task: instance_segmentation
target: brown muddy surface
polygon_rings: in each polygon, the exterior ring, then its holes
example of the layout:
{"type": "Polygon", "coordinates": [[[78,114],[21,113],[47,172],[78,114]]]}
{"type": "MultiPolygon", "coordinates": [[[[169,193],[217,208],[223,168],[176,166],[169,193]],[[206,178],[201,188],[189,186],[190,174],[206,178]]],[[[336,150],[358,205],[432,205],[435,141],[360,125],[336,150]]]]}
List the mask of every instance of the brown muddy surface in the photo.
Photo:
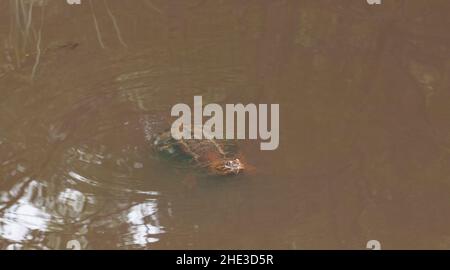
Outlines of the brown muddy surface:
{"type": "Polygon", "coordinates": [[[450,34],[450,2],[446,0],[383,1],[381,5],[369,6],[365,0],[243,1],[82,0],[81,6],[55,0],[0,0],[0,249],[120,249],[365,249],[367,241],[375,239],[386,249],[450,249],[450,34]],[[280,103],[280,147],[274,151],[260,151],[258,141],[240,140],[241,151],[256,169],[254,173],[223,179],[200,176],[191,168],[179,167],[152,152],[150,142],[151,135],[166,127],[162,118],[169,116],[171,107],[179,102],[192,103],[193,95],[202,95],[205,103],[280,103]]]}

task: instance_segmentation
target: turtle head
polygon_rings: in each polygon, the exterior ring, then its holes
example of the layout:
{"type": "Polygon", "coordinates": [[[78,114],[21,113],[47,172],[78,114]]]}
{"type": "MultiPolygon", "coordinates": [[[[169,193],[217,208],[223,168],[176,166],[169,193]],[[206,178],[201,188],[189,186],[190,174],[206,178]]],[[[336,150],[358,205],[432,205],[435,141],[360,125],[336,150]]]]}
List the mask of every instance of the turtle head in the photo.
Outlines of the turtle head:
{"type": "Polygon", "coordinates": [[[243,163],[237,158],[233,159],[225,159],[218,162],[214,164],[213,169],[216,174],[227,176],[225,175],[236,175],[238,174],[245,169],[245,167],[243,163]]]}

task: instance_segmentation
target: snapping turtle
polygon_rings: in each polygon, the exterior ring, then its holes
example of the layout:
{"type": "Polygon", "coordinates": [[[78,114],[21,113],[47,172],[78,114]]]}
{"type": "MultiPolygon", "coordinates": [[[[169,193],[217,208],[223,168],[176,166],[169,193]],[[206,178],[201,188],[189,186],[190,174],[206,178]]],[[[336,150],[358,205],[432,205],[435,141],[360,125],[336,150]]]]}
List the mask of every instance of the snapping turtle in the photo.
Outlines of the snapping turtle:
{"type": "Polygon", "coordinates": [[[188,158],[200,167],[206,169],[209,174],[220,176],[236,175],[243,172],[246,168],[244,164],[232,150],[225,150],[231,148],[235,148],[234,141],[219,140],[211,139],[174,139],[169,129],[154,137],[153,144],[157,152],[165,153],[171,155],[180,155],[188,158]]]}

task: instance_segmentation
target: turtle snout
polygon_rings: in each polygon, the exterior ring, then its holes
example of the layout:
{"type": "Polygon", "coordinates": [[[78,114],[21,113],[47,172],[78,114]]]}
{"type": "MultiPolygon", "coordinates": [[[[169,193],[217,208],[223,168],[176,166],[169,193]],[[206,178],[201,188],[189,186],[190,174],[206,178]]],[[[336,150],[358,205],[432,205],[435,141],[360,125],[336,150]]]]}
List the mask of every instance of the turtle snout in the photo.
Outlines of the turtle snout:
{"type": "Polygon", "coordinates": [[[227,160],[224,165],[225,169],[231,174],[239,174],[243,169],[244,171],[244,166],[239,159],[236,159],[232,160],[227,160]]]}

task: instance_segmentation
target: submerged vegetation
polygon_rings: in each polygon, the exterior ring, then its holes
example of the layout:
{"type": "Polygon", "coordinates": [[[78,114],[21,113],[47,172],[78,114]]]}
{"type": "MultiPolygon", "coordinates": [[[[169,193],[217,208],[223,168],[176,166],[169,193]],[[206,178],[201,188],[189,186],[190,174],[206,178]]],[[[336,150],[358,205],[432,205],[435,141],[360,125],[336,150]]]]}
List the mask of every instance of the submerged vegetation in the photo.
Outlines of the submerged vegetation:
{"type": "Polygon", "coordinates": [[[31,80],[35,77],[41,59],[42,47],[42,42],[44,23],[46,8],[49,4],[49,0],[10,0],[2,3],[2,8],[9,17],[9,23],[5,32],[0,33],[1,42],[0,67],[0,77],[11,71],[19,70],[27,63],[32,63],[32,68],[29,76],[31,80]]]}
{"type": "MultiPolygon", "coordinates": [[[[58,6],[61,2],[46,0],[11,0],[0,3],[1,10],[4,10],[4,15],[9,16],[9,25],[3,29],[0,28],[0,50],[0,77],[11,71],[18,70],[24,67],[26,63],[30,63],[31,69],[29,74],[31,81],[35,78],[41,59],[42,54],[45,50],[45,44],[43,40],[46,13],[53,13],[59,11],[58,6]]],[[[113,29],[118,41],[123,48],[129,48],[123,37],[119,27],[119,23],[115,16],[113,11],[109,6],[106,0],[95,2],[91,0],[88,3],[92,19],[92,25],[95,30],[99,46],[103,49],[107,48],[96,13],[96,4],[100,6],[107,15],[110,21],[110,25],[113,29]]]]}
{"type": "Polygon", "coordinates": [[[36,72],[37,67],[39,63],[41,52],[41,44],[45,7],[48,1],[46,0],[11,0],[8,2],[8,6],[10,16],[9,23],[9,31],[8,35],[4,40],[4,45],[3,52],[4,54],[2,66],[3,72],[13,70],[20,69],[28,57],[32,55],[34,56],[34,63],[31,77],[33,78],[36,72]]]}

